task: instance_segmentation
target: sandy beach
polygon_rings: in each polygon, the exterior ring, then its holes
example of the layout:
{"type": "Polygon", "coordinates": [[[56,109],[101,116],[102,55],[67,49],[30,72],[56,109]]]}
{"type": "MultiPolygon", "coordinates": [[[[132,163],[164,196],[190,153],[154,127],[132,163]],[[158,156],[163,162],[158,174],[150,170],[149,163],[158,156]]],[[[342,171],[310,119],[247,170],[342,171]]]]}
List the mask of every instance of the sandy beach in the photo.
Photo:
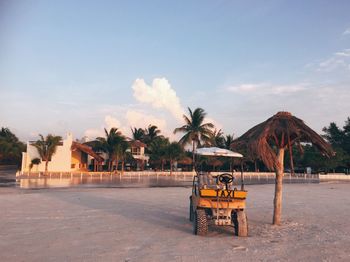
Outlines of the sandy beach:
{"type": "Polygon", "coordinates": [[[350,213],[350,184],[330,183],[320,184],[289,184],[284,187],[283,225],[279,227],[271,226],[272,212],[273,185],[256,185],[248,186],[249,194],[248,203],[249,237],[245,238],[234,237],[233,228],[211,228],[207,237],[192,236],[192,226],[188,219],[188,198],[191,188],[131,188],[127,189],[107,188],[82,188],[29,190],[14,188],[0,188],[0,252],[2,261],[214,261],[228,261],[232,260],[251,261],[350,261],[350,255],[350,223],[348,218],[350,213]]]}

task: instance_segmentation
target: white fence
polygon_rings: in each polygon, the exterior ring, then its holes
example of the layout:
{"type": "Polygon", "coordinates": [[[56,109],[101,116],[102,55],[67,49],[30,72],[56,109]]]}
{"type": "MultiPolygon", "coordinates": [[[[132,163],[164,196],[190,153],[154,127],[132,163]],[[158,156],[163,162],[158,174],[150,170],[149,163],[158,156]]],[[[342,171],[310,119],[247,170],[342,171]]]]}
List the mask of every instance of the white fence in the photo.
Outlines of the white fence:
{"type": "MultiPolygon", "coordinates": [[[[36,187],[74,186],[84,185],[89,186],[122,187],[127,187],[131,186],[135,187],[170,186],[191,186],[195,172],[167,172],[145,171],[137,171],[135,172],[113,173],[107,172],[48,172],[47,174],[43,173],[18,173],[16,178],[20,180],[20,185],[27,188],[36,187]]],[[[244,184],[268,184],[275,183],[275,173],[269,172],[244,172],[244,184]]],[[[292,175],[286,173],[284,176],[284,183],[319,183],[319,175],[298,174],[292,175]]],[[[234,173],[234,184],[241,185],[241,175],[238,171],[234,173]]],[[[213,175],[220,174],[222,172],[214,172],[213,175]]]]}
{"type": "Polygon", "coordinates": [[[319,178],[321,182],[324,181],[331,181],[335,180],[344,181],[350,181],[350,175],[347,175],[343,173],[333,173],[331,174],[325,174],[319,175],[319,178]]]}

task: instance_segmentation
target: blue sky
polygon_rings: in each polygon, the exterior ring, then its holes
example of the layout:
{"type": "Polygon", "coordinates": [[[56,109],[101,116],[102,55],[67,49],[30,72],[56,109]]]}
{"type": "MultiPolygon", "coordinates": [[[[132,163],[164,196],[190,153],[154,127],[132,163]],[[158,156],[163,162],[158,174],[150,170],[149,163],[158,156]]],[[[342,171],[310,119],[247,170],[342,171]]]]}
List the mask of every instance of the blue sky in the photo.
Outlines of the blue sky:
{"type": "Polygon", "coordinates": [[[51,133],[63,135],[70,130],[78,138],[85,135],[92,138],[100,134],[103,128],[117,125],[128,135],[130,126],[145,127],[151,122],[159,126],[169,136],[173,128],[182,124],[181,117],[188,107],[203,107],[208,113],[209,120],[213,122],[226,133],[233,133],[237,136],[280,110],[286,110],[301,118],[318,132],[332,120],[341,125],[350,112],[350,1],[18,1],[0,1],[0,125],[10,127],[24,140],[36,138],[38,133],[51,133]]]}

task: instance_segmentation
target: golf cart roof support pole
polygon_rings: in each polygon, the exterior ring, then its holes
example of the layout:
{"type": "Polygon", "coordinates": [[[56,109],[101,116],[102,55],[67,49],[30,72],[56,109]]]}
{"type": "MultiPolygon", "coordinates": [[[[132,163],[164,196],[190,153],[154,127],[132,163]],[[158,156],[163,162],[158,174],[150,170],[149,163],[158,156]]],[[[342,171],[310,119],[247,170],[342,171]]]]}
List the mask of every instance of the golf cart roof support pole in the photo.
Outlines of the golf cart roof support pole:
{"type": "Polygon", "coordinates": [[[241,159],[241,190],[244,190],[244,181],[243,166],[243,159],[241,159]]]}

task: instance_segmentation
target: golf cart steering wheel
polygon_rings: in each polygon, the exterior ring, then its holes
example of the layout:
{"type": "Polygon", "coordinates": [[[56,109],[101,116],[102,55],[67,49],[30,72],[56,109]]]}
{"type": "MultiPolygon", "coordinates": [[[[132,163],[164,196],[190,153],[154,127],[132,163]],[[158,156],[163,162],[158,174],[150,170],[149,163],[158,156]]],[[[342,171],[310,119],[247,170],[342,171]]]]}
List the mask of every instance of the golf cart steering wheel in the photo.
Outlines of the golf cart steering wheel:
{"type": "Polygon", "coordinates": [[[227,173],[223,173],[223,174],[218,175],[218,181],[224,184],[225,184],[227,190],[228,186],[227,185],[232,182],[234,178],[232,174],[227,173]]]}

